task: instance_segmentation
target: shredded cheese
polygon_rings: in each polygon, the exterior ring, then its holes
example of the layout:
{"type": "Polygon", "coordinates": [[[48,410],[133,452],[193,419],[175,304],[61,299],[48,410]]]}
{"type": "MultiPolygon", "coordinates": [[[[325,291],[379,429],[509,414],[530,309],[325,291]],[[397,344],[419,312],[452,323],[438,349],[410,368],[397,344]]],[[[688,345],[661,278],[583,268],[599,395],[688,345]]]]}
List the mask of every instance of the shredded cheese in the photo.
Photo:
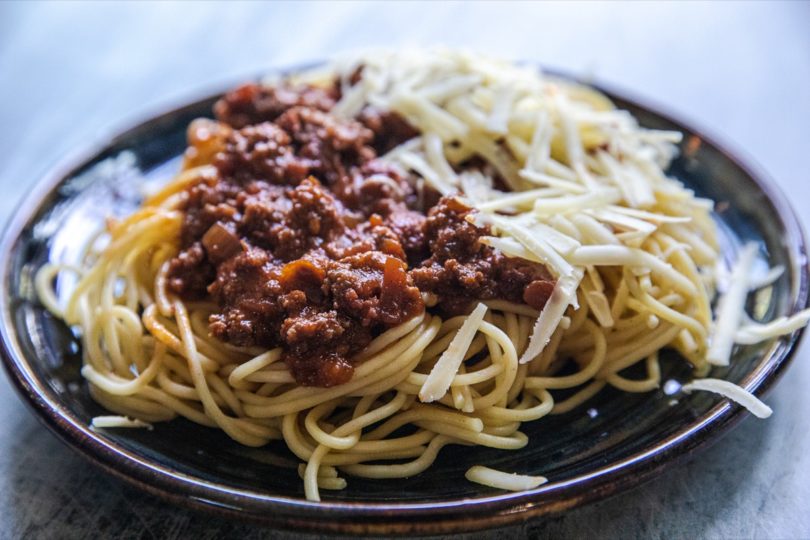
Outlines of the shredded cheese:
{"type": "Polygon", "coordinates": [[[728,366],[734,342],[735,334],[741,321],[748,290],[748,276],[755,259],[757,251],[757,246],[750,242],[742,248],[737,262],[732,270],[729,288],[719,299],[718,303],[715,328],[707,355],[707,359],[712,365],[728,366]]]}
{"type": "Polygon", "coordinates": [[[475,336],[487,310],[487,306],[480,302],[461,326],[445,351],[436,363],[419,391],[419,398],[423,403],[432,402],[439,399],[447,393],[456,374],[464,359],[466,353],[475,336]]]}
{"type": "Polygon", "coordinates": [[[528,363],[539,355],[548,343],[552,335],[556,330],[569,306],[576,306],[576,301],[577,290],[584,274],[582,268],[573,268],[571,274],[560,277],[557,281],[550,297],[536,321],[527,347],[519,361],[522,364],[528,363]]]}
{"type": "Polygon", "coordinates": [[[789,317],[780,317],[766,324],[762,324],[750,323],[739,328],[734,336],[734,342],[738,344],[754,344],[781,336],[790,334],[806,326],[810,320],[810,309],[806,309],[789,317]]]}
{"type": "Polygon", "coordinates": [[[97,416],[92,419],[91,424],[91,429],[118,428],[144,428],[151,431],[153,428],[152,424],[136,419],[126,417],[124,416],[110,415],[108,416],[97,416]]]}
{"type": "Polygon", "coordinates": [[[721,395],[741,405],[747,409],[753,414],[759,418],[768,418],[772,413],[772,409],[752,394],[739,386],[731,382],[723,380],[710,378],[704,378],[695,380],[682,386],[682,390],[687,393],[697,390],[713,392],[721,395]]]}
{"type": "Polygon", "coordinates": [[[547,478],[540,476],[533,476],[508,473],[480,465],[476,465],[467,470],[464,477],[469,481],[490,487],[511,491],[527,491],[538,487],[547,482],[547,478]]]}

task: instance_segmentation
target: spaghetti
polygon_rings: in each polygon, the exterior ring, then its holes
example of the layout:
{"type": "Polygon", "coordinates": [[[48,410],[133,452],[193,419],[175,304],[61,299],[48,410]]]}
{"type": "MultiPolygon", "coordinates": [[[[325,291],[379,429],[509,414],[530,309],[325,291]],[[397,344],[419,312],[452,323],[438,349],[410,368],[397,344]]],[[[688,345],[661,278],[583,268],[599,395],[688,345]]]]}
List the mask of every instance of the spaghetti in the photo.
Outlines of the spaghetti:
{"type": "MultiPolygon", "coordinates": [[[[727,364],[735,338],[747,344],[791,331],[807,322],[808,314],[763,325],[739,322],[749,288],[767,285],[767,280],[736,280],[721,298],[722,320],[716,325],[711,307],[718,251],[710,201],[700,199],[664,172],[681,134],[643,129],[596,91],[545,77],[533,70],[464,53],[442,51],[368,55],[339,61],[329,67],[292,76],[272,96],[248,97],[249,106],[218,105],[217,114],[228,116],[232,129],[254,125],[254,117],[304,105],[347,119],[365,118],[371,110],[395,113],[409,125],[407,140],[377,145],[386,152],[378,161],[407,179],[424,214],[426,198],[444,196],[465,211],[460,225],[487,232],[475,240],[500,258],[541,269],[525,279],[517,297],[489,288],[457,315],[438,304],[446,292],[419,287],[418,308],[369,334],[358,350],[348,348],[352,373],[335,384],[302,381],[289,362],[291,342],[238,342],[228,326],[216,337],[210,325],[222,320],[222,304],[210,294],[191,299],[178,292],[172,265],[184,248],[191,188],[222,181],[223,165],[212,166],[223,147],[212,146],[224,124],[203,124],[206,137],[195,131],[183,171],[133,215],[107,224],[106,245],[88,248],[84,268],[42,267],[35,283],[44,306],[81,331],[84,362],[82,370],[94,398],[107,409],[134,420],[102,417],[94,427],[143,426],[179,417],[222,430],[242,445],[259,446],[280,438],[299,459],[307,498],[320,501],[320,491],[346,487],[341,474],[374,478],[404,478],[426,470],[446,444],[477,445],[513,451],[529,444],[520,424],[574,409],[608,385],[627,392],[649,392],[661,384],[660,350],[672,347],[694,366],[695,377],[705,377],[712,364],[727,364]],[[51,284],[58,272],[76,272],[80,279],[65,303],[58,299],[51,284]],[[340,97],[324,108],[312,89],[336,86],[340,97]],[[629,379],[624,370],[641,363],[647,372],[643,379],[629,379]]],[[[539,477],[514,477],[479,466],[467,475],[471,480],[508,489],[531,489],[546,480],[539,477]]],[[[715,390],[766,414],[757,398],[704,380],[688,390],[715,390]]],[[[207,248],[207,257],[234,258],[227,230],[220,225],[207,248]]],[[[420,276],[402,273],[386,258],[380,279],[418,285],[420,276]]],[[[756,249],[747,247],[734,275],[749,276],[756,249]]],[[[390,187],[390,177],[374,171],[373,180],[390,187]]]]}

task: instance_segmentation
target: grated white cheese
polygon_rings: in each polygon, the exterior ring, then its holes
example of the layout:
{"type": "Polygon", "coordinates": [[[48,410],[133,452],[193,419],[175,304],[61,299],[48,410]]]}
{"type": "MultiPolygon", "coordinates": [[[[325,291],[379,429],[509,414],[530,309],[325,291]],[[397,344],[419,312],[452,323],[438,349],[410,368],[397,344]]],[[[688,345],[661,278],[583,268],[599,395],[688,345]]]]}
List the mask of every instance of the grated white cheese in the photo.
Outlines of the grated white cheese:
{"type": "Polygon", "coordinates": [[[553,131],[553,127],[547,110],[542,109],[538,112],[526,163],[526,169],[531,173],[542,173],[545,169],[550,156],[553,131]]]}
{"type": "Polygon", "coordinates": [[[544,217],[550,217],[556,215],[564,215],[576,213],[587,209],[591,209],[615,203],[619,201],[621,196],[618,190],[609,188],[592,191],[586,194],[573,196],[562,197],[555,199],[548,199],[538,200],[534,206],[534,213],[539,216],[544,217]]]}
{"type": "Polygon", "coordinates": [[[767,273],[759,278],[749,277],[749,291],[753,291],[758,290],[773,284],[777,280],[781,277],[785,270],[783,266],[778,265],[769,269],[767,273]]]}
{"type": "Polygon", "coordinates": [[[444,180],[438,172],[421,156],[413,152],[409,152],[405,151],[395,156],[395,159],[405,167],[412,170],[420,175],[428,184],[431,187],[440,193],[444,196],[451,195],[457,192],[457,188],[444,180]]]}
{"type": "Polygon", "coordinates": [[[577,290],[585,272],[580,268],[574,268],[570,275],[561,276],[557,281],[550,297],[536,321],[527,347],[518,363],[524,364],[529,362],[538,356],[542,352],[559,325],[568,307],[572,305],[577,306],[577,290]]]}
{"type": "Polygon", "coordinates": [[[91,421],[91,429],[118,428],[144,428],[151,431],[154,428],[152,424],[136,419],[126,417],[124,416],[111,415],[107,416],[96,416],[91,421]]]}
{"type": "Polygon", "coordinates": [[[487,130],[492,133],[499,134],[506,134],[508,129],[507,124],[513,103],[516,97],[516,89],[510,85],[506,85],[496,89],[495,97],[491,112],[486,124],[487,130]]]}
{"type": "Polygon", "coordinates": [[[713,365],[728,366],[731,353],[734,343],[735,335],[740,324],[749,287],[748,278],[757,253],[757,246],[753,243],[748,243],[742,248],[737,261],[732,270],[729,289],[718,299],[715,322],[715,326],[707,356],[707,360],[713,365]]]}
{"type": "Polygon", "coordinates": [[[507,233],[514,238],[543,262],[555,276],[560,277],[570,276],[573,271],[573,267],[555,250],[549,245],[547,241],[533,233],[528,227],[517,222],[500,216],[488,216],[494,226],[507,233]]]}
{"type": "Polygon", "coordinates": [[[464,359],[466,353],[475,336],[487,310],[487,306],[480,302],[469,316],[468,316],[451,341],[448,347],[436,363],[419,391],[419,399],[423,402],[432,402],[444,396],[447,392],[464,359]]]}
{"type": "Polygon", "coordinates": [[[810,309],[806,309],[789,317],[780,317],[766,324],[762,324],[750,323],[740,327],[734,335],[734,342],[738,344],[756,344],[777,337],[790,334],[801,328],[805,327],[810,321],[810,309]]]}
{"type": "Polygon", "coordinates": [[[443,143],[440,137],[433,133],[428,133],[423,136],[426,155],[428,163],[431,165],[434,173],[444,185],[451,186],[457,186],[459,182],[458,177],[447,161],[444,152],[443,143]]]}
{"type": "Polygon", "coordinates": [[[704,378],[695,380],[682,386],[682,390],[687,393],[697,390],[713,392],[721,395],[741,405],[747,409],[753,414],[759,418],[768,418],[772,413],[772,409],[752,394],[741,387],[731,382],[723,380],[710,378],[704,378]]]}
{"type": "Polygon", "coordinates": [[[608,266],[627,266],[634,267],[657,274],[671,283],[673,287],[691,296],[695,296],[698,292],[696,286],[686,277],[675,270],[671,265],[649,253],[640,249],[621,246],[582,246],[574,251],[569,258],[572,263],[583,265],[608,266]]]}
{"type": "Polygon", "coordinates": [[[547,478],[540,476],[536,476],[522,475],[514,473],[508,473],[480,465],[476,465],[467,470],[464,477],[469,481],[490,487],[511,491],[524,491],[534,489],[547,482],[547,478]]]}

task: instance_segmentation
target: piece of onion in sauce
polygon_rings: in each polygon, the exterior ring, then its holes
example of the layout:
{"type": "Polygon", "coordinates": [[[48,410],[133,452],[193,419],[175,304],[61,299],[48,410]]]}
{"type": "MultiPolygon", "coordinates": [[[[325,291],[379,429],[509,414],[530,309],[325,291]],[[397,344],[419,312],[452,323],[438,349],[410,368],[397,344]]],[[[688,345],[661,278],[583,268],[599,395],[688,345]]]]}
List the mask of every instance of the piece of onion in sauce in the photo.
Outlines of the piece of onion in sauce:
{"type": "Polygon", "coordinates": [[[238,236],[221,223],[217,222],[208,229],[201,239],[202,244],[205,249],[210,260],[215,263],[221,262],[230,258],[242,251],[243,247],[238,236]]]}

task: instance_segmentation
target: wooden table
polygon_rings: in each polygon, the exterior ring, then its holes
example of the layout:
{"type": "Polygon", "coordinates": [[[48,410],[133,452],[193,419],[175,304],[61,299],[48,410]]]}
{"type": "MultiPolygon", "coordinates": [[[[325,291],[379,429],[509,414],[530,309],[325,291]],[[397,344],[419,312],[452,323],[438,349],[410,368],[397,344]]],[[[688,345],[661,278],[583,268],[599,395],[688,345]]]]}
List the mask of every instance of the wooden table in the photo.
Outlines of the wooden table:
{"type": "MultiPolygon", "coordinates": [[[[472,4],[286,4],[0,3],[0,215],[5,219],[44,170],[74,147],[98,138],[143,111],[272,67],[320,58],[338,50],[370,46],[438,43],[467,46],[509,57],[532,59],[577,73],[591,73],[669,106],[741,147],[767,168],[804,217],[810,210],[807,155],[810,148],[810,3],[762,4],[472,4]]],[[[484,535],[493,538],[509,533],[564,538],[622,537],[635,538],[810,537],[810,429],[810,351],[804,346],[787,375],[767,400],[776,412],[767,422],[749,418],[710,450],[639,489],[553,519],[484,535]]],[[[135,491],[93,468],[45,431],[0,376],[0,537],[84,538],[213,538],[230,535],[246,538],[274,536],[274,532],[175,508],[135,491]]]]}

